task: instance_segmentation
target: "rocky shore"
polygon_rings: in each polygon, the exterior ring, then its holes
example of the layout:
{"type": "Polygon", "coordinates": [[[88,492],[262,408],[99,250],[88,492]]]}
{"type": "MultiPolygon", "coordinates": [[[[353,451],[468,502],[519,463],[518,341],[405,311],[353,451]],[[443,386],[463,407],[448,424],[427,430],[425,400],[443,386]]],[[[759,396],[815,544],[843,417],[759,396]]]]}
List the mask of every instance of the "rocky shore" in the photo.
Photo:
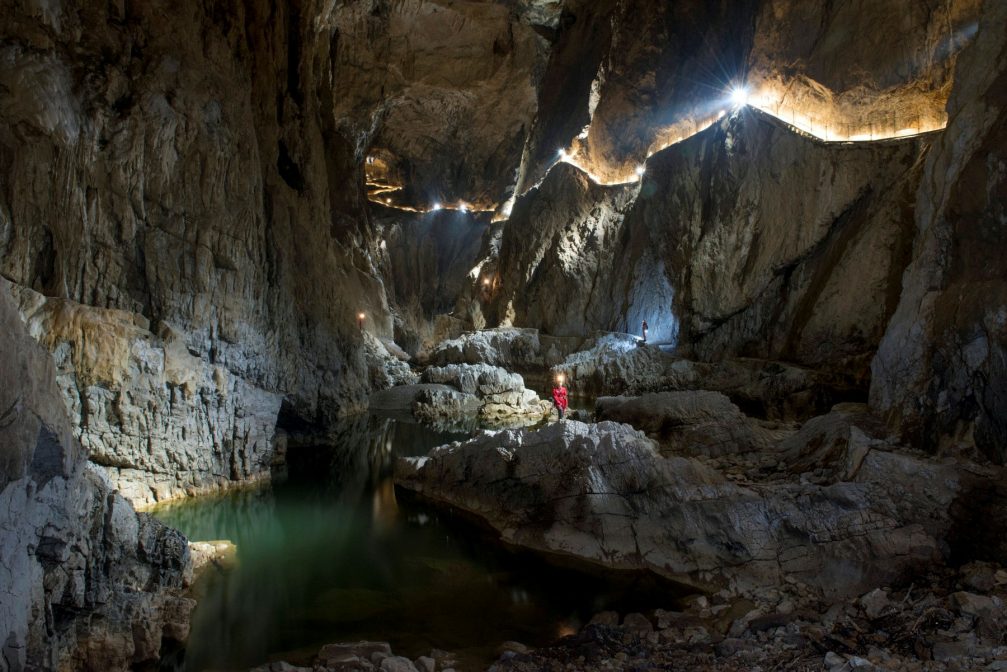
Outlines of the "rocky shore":
{"type": "Polygon", "coordinates": [[[849,601],[823,602],[797,584],[785,583],[739,601],[720,595],[693,598],[682,611],[659,610],[650,614],[600,613],[577,634],[563,639],[551,647],[506,655],[489,668],[492,672],[562,672],[663,670],[687,672],[749,672],[756,670],[899,672],[997,671],[1007,669],[1007,609],[1007,572],[1001,566],[974,562],[959,569],[934,569],[895,586],[875,589],[849,601]]]}

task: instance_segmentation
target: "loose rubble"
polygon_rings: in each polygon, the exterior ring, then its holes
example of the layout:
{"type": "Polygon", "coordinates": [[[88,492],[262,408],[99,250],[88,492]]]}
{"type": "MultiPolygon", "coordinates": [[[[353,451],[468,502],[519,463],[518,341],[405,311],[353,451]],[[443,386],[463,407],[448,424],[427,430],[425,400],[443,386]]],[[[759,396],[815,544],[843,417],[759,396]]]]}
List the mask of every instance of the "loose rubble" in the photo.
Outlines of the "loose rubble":
{"type": "Polygon", "coordinates": [[[829,672],[933,672],[1007,669],[1007,569],[990,563],[976,562],[957,569],[934,569],[900,585],[875,589],[857,598],[839,602],[821,601],[812,590],[796,582],[786,582],[777,588],[767,588],[741,600],[720,593],[692,598],[679,610],[620,616],[613,612],[600,613],[577,634],[540,650],[507,654],[489,668],[493,672],[611,671],[647,670],[745,672],[756,670],[825,670],[829,672]]]}

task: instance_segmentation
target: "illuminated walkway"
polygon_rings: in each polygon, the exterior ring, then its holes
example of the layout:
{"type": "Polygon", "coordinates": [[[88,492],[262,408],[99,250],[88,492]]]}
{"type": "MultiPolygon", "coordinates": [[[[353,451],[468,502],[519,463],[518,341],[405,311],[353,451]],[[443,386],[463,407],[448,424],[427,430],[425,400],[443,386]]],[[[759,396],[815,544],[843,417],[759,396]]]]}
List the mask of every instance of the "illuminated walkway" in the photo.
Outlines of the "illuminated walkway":
{"type": "MultiPolygon", "coordinates": [[[[870,143],[909,138],[941,131],[946,127],[946,119],[923,119],[920,115],[902,118],[896,113],[879,115],[875,112],[856,114],[838,112],[835,106],[807,104],[803,109],[785,102],[787,95],[768,86],[755,94],[742,87],[732,89],[722,107],[711,113],[685,119],[655,132],[655,139],[643,159],[628,174],[621,168],[595,166],[581,157],[580,146],[590,135],[590,125],[575,139],[571,148],[558,150],[556,160],[539,181],[523,190],[520,197],[540,186],[556,164],[566,163],[583,172],[593,183],[604,186],[623,186],[640,182],[646,171],[646,161],[655,154],[695,136],[717,123],[731,111],[752,108],[778,120],[795,132],[811,137],[820,142],[832,144],[870,143]]],[[[505,221],[510,215],[516,196],[497,208],[474,209],[463,201],[444,204],[436,203],[427,209],[396,205],[389,194],[399,191],[404,187],[377,180],[368,180],[368,200],[384,207],[419,214],[442,210],[453,210],[461,212],[497,212],[493,221],[505,221]]]]}

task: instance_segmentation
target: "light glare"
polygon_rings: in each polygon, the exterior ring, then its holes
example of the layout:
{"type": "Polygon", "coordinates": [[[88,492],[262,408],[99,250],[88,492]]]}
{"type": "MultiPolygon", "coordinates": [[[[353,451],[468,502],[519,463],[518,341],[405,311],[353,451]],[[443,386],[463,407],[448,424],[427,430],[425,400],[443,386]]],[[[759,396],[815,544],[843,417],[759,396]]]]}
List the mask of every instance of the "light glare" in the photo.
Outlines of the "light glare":
{"type": "Polygon", "coordinates": [[[737,108],[746,106],[749,102],[749,91],[747,87],[741,86],[734,86],[731,91],[731,103],[737,108]]]}

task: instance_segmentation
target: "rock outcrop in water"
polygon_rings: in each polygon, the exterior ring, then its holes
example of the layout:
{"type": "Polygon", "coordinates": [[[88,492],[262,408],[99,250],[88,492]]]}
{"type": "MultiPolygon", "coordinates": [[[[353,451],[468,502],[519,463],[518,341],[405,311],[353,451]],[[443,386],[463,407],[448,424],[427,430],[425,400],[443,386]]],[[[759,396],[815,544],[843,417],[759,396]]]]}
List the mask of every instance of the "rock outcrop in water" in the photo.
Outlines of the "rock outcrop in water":
{"type": "Polygon", "coordinates": [[[192,571],[187,543],[182,535],[146,515],[139,514],[88,461],[86,452],[75,438],[56,382],[56,373],[49,354],[28,335],[11,298],[9,283],[0,279],[0,377],[5,383],[0,389],[0,539],[0,635],[2,639],[2,668],[8,670],[38,669],[125,670],[157,661],[163,644],[186,640],[193,601],[179,596],[192,571]]]}
{"type": "Polygon", "coordinates": [[[799,478],[788,476],[786,462],[774,460],[726,479],[733,470],[721,457],[718,470],[693,457],[661,456],[655,443],[629,426],[608,422],[589,425],[563,421],[538,429],[485,433],[467,442],[435,448],[426,458],[399,459],[395,482],[432,500],[472,513],[499,531],[504,541],[540,551],[569,556],[612,568],[648,570],[669,578],[708,589],[743,593],[795,579],[828,596],[854,594],[895,578],[907,569],[939,560],[951,525],[950,507],[970,476],[955,462],[932,460],[892,449],[881,442],[865,451],[851,443],[841,457],[856,466],[842,477],[799,478]]]}

